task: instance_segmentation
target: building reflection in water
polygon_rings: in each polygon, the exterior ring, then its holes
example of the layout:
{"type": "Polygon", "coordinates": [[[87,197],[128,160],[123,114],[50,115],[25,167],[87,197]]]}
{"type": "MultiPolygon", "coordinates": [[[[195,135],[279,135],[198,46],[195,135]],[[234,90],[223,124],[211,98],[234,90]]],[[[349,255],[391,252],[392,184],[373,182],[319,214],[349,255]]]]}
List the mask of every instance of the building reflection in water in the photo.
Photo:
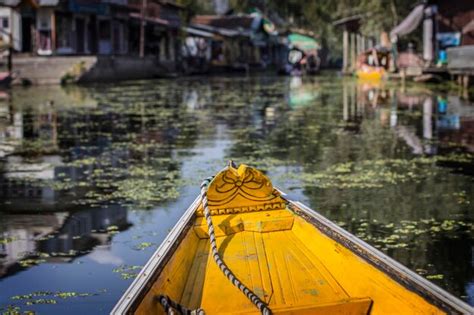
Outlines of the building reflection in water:
{"type": "Polygon", "coordinates": [[[6,277],[25,269],[39,261],[44,262],[70,262],[76,257],[86,254],[99,245],[98,252],[91,256],[97,260],[110,260],[107,247],[110,243],[113,233],[106,229],[113,226],[112,232],[126,230],[130,225],[127,219],[127,209],[118,205],[113,205],[77,211],[78,207],[73,205],[72,201],[80,196],[80,191],[69,192],[69,198],[44,182],[57,179],[59,174],[66,175],[73,180],[79,180],[81,176],[77,169],[66,165],[59,151],[57,106],[90,104],[95,103],[74,89],[66,90],[60,87],[50,87],[43,93],[38,93],[38,89],[14,89],[11,95],[7,95],[0,100],[0,166],[0,198],[8,201],[1,207],[0,234],[4,241],[0,245],[0,278],[6,277]],[[19,100],[12,106],[15,97],[19,100]],[[41,184],[32,185],[32,180],[41,184]],[[64,207],[71,211],[63,211],[64,207]],[[36,104],[33,109],[30,104],[36,104]]]}
{"type": "Polygon", "coordinates": [[[0,224],[0,232],[13,241],[0,245],[0,278],[6,277],[25,269],[25,265],[21,263],[31,259],[41,259],[41,262],[53,262],[57,263],[73,261],[77,257],[89,253],[93,248],[99,246],[98,251],[92,255],[95,260],[109,260],[108,247],[115,232],[124,231],[130,227],[127,217],[127,209],[118,205],[111,205],[106,207],[70,212],[58,212],[43,214],[25,214],[2,213],[2,220],[0,224]]]}
{"type": "Polygon", "coordinates": [[[360,123],[364,117],[376,116],[382,125],[387,126],[395,130],[397,136],[409,146],[415,155],[426,154],[430,155],[437,154],[440,146],[459,145],[469,152],[474,152],[474,110],[472,103],[455,95],[444,96],[436,95],[432,91],[420,90],[404,90],[397,86],[387,86],[383,83],[347,81],[343,86],[343,102],[342,114],[343,120],[352,124],[346,125],[346,129],[357,131],[360,123]],[[419,122],[413,120],[421,116],[419,122]],[[411,115],[414,119],[409,119],[411,115]]]}

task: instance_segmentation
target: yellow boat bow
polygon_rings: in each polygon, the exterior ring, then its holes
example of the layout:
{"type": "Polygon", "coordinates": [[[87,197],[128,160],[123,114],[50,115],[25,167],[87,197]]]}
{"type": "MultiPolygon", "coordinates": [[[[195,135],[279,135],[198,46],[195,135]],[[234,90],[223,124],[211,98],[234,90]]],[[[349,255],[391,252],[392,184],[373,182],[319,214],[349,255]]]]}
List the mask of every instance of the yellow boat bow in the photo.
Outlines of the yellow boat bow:
{"type": "Polygon", "coordinates": [[[212,252],[209,225],[206,221],[206,212],[200,196],[191,205],[114,308],[111,314],[165,314],[164,304],[168,303],[168,311],[177,314],[192,310],[197,314],[257,314],[261,312],[240,287],[231,281],[230,272],[274,314],[473,314],[473,308],[426,280],[302,204],[291,200],[275,188],[264,174],[253,168],[241,165],[237,168],[231,164],[211,180],[205,195],[217,245],[218,256],[230,271],[225,270],[212,252]]]}

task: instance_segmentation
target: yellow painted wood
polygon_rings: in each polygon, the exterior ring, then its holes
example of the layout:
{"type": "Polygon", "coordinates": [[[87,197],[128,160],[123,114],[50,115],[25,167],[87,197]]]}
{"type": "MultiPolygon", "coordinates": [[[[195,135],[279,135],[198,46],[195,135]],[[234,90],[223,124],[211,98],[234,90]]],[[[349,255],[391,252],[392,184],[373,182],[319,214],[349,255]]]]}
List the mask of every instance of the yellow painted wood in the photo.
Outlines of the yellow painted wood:
{"type": "Polygon", "coordinates": [[[199,308],[201,304],[202,294],[205,278],[205,272],[202,271],[206,269],[210,248],[208,240],[204,239],[200,239],[198,243],[197,251],[192,265],[180,300],[182,304],[191,309],[199,308]]]}
{"type": "MultiPolygon", "coordinates": [[[[230,165],[215,176],[208,188],[207,194],[210,213],[214,215],[232,214],[250,212],[285,209],[286,203],[274,189],[269,179],[264,174],[257,170],[242,164],[236,169],[231,162],[230,165]]],[[[197,211],[197,216],[203,216],[203,210],[201,205],[197,211]]]]}
{"type": "MultiPolygon", "coordinates": [[[[191,228],[187,233],[185,237],[179,246],[179,248],[167,263],[157,280],[153,285],[151,289],[141,302],[136,312],[138,314],[162,314],[163,312],[162,307],[157,302],[155,297],[161,294],[165,294],[174,300],[180,300],[184,290],[187,281],[190,276],[192,276],[189,271],[201,252],[198,251],[199,239],[191,228]]],[[[198,294],[200,288],[196,287],[195,294],[198,294]]]]}
{"type": "MultiPolygon", "coordinates": [[[[266,232],[288,230],[292,227],[294,218],[292,214],[286,210],[276,210],[272,211],[256,212],[244,213],[237,215],[221,215],[213,217],[213,222],[215,230],[215,234],[217,237],[231,234],[243,231],[266,232]]],[[[204,217],[198,217],[195,222],[194,229],[199,238],[209,238],[207,224],[204,217]]]]}
{"type": "MultiPolygon", "coordinates": [[[[264,233],[244,230],[240,232],[218,237],[219,250],[224,260],[238,278],[269,304],[275,314],[305,313],[310,314],[326,313],[339,314],[366,314],[371,304],[371,299],[363,295],[356,298],[349,296],[314,253],[309,250],[296,236],[291,229],[264,233]]],[[[202,307],[209,314],[257,314],[255,306],[236,288],[229,282],[209,255],[209,240],[205,238],[199,239],[196,233],[193,238],[194,245],[186,244],[180,247],[159,278],[145,300],[148,307],[140,307],[138,314],[145,314],[151,311],[161,314],[162,310],[149,307],[152,295],[165,294],[187,307],[192,308],[202,307]],[[195,246],[192,265],[178,261],[195,246]],[[177,267],[176,271],[172,271],[171,265],[177,267]],[[184,266],[188,266],[188,270],[183,270],[184,266]]],[[[287,216],[295,217],[290,211],[285,210],[287,216]]],[[[255,213],[261,216],[265,217],[265,213],[255,213]]]]}
{"type": "Polygon", "coordinates": [[[318,256],[320,260],[328,269],[331,274],[336,278],[338,282],[350,296],[369,296],[373,301],[371,314],[445,314],[442,310],[431,304],[418,295],[408,290],[379,270],[359,257],[342,245],[338,243],[321,233],[315,228],[300,217],[295,217],[295,221],[293,227],[294,235],[299,238],[301,242],[305,242],[308,249],[313,252],[320,253],[318,256]]]}
{"type": "MultiPolygon", "coordinates": [[[[252,204],[264,204],[277,198],[279,204],[283,201],[276,191],[267,189],[272,184],[255,169],[230,167],[219,174],[211,185],[214,193],[220,189],[228,192],[218,207],[234,209],[228,213],[220,213],[212,216],[220,254],[233,273],[268,305],[274,314],[443,314],[441,310],[401,285],[342,245],[327,237],[314,226],[287,208],[281,209],[271,207],[267,210],[245,211],[252,204]],[[252,200],[248,190],[242,194],[233,185],[240,188],[245,182],[248,187],[263,187],[264,193],[252,193],[259,201],[252,200]],[[236,196],[240,196],[241,205],[236,203],[236,196]]],[[[255,307],[224,275],[209,254],[210,247],[205,220],[197,214],[191,228],[142,301],[136,314],[163,314],[163,310],[154,297],[162,293],[189,309],[203,308],[207,314],[260,314],[255,307]]],[[[212,197],[216,206],[219,196],[215,193],[212,197]]]]}
{"type": "MultiPolygon", "coordinates": [[[[264,233],[244,230],[217,238],[219,250],[224,260],[237,277],[263,299],[276,314],[320,314],[366,314],[372,301],[371,314],[440,314],[444,313],[414,293],[408,290],[362,259],[343,246],[330,239],[300,217],[296,216],[289,210],[284,210],[295,219],[291,229],[264,233]]],[[[202,307],[209,314],[258,314],[254,305],[236,288],[225,277],[209,255],[209,242],[207,238],[199,238],[195,232],[191,230],[150,291],[136,314],[163,314],[162,308],[153,299],[153,295],[164,294],[190,308],[202,307]]]]}
{"type": "Polygon", "coordinates": [[[356,77],[361,80],[370,81],[379,81],[383,79],[386,75],[386,71],[382,68],[380,68],[365,66],[367,67],[363,70],[356,70],[356,77]]]}

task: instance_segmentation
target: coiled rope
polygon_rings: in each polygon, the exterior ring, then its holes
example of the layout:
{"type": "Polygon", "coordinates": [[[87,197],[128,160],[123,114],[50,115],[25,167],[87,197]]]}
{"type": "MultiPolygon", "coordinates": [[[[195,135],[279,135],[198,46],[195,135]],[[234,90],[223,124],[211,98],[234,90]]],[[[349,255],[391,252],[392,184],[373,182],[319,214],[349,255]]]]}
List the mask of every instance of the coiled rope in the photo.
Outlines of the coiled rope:
{"type": "Polygon", "coordinates": [[[210,212],[208,205],[207,192],[209,183],[212,181],[213,177],[208,177],[210,178],[205,179],[201,185],[201,196],[202,204],[204,211],[204,216],[207,223],[212,253],[214,260],[220,269],[232,284],[238,288],[264,315],[270,315],[271,311],[265,303],[254,293],[239,280],[232,272],[227,266],[220,256],[219,252],[218,252],[215,234],[210,212]]]}
{"type": "Polygon", "coordinates": [[[181,304],[177,303],[165,295],[159,295],[157,298],[162,306],[166,314],[173,315],[171,314],[176,314],[175,312],[176,310],[179,314],[186,315],[205,315],[205,314],[204,310],[200,308],[195,310],[190,310],[182,306],[181,304]]]}
{"type": "MultiPolygon", "coordinates": [[[[221,258],[217,248],[216,238],[209,208],[207,196],[208,187],[213,178],[212,176],[204,180],[201,185],[201,199],[205,217],[207,224],[211,247],[212,255],[214,260],[220,269],[231,283],[239,289],[260,311],[264,315],[271,315],[271,311],[265,303],[236,277],[221,258]]],[[[169,296],[161,295],[157,297],[167,314],[174,314],[174,310],[184,315],[201,315],[205,314],[203,309],[189,310],[167,297],[169,296]]]]}

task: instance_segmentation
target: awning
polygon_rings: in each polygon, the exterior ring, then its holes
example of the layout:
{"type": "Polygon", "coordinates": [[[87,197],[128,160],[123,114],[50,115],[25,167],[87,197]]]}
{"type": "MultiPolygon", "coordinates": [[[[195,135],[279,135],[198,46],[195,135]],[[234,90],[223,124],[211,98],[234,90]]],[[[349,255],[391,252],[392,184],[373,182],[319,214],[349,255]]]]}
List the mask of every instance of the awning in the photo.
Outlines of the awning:
{"type": "Polygon", "coordinates": [[[303,50],[301,51],[315,50],[319,49],[319,45],[316,41],[316,40],[308,36],[303,35],[293,33],[295,34],[292,34],[288,35],[288,39],[289,43],[298,49],[303,50]]]}
{"type": "MultiPolygon", "coordinates": [[[[166,26],[170,26],[170,22],[167,20],[156,17],[151,17],[145,16],[143,19],[147,22],[160,25],[166,26]]],[[[133,18],[141,20],[143,16],[139,13],[130,13],[130,17],[133,18]]]]}
{"type": "Polygon", "coordinates": [[[200,37],[212,38],[214,35],[213,33],[200,30],[190,27],[183,27],[182,29],[188,34],[200,37]]]}
{"type": "Polygon", "coordinates": [[[57,6],[59,4],[59,0],[39,0],[38,2],[41,7],[52,6],[57,6]]]}
{"type": "Polygon", "coordinates": [[[396,36],[400,37],[401,36],[406,35],[414,31],[418,26],[422,20],[425,6],[422,3],[413,9],[410,13],[401,23],[391,30],[390,35],[391,39],[395,38],[396,36]]]}
{"type": "Polygon", "coordinates": [[[217,27],[201,24],[192,24],[192,28],[198,29],[201,30],[215,34],[221,35],[225,37],[237,37],[239,36],[248,37],[252,36],[250,32],[246,30],[236,30],[217,27]]]}

